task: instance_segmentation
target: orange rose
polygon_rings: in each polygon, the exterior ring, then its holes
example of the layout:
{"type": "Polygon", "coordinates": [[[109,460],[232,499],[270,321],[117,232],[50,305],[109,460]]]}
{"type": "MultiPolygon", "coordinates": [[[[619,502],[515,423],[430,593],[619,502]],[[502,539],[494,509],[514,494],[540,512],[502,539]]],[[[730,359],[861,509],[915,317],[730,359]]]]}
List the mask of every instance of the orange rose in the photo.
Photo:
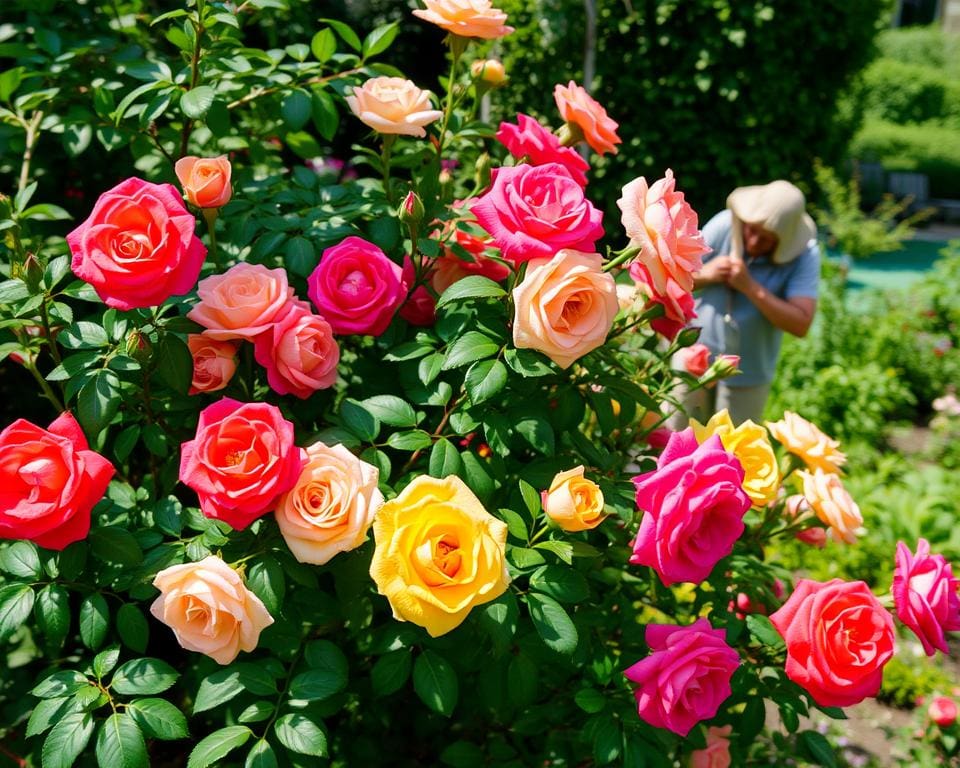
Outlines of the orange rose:
{"type": "Polygon", "coordinates": [[[584,467],[581,465],[573,469],[558,473],[552,480],[549,490],[543,493],[543,508],[546,515],[563,530],[573,532],[593,529],[605,519],[603,493],[597,484],[584,477],[584,467]]]}
{"type": "Polygon", "coordinates": [[[767,422],[766,426],[774,438],[783,445],[786,450],[802,459],[810,469],[818,468],[827,473],[838,473],[846,460],[845,454],[839,451],[839,442],[829,437],[813,424],[797,414],[786,410],[783,419],[777,422],[767,422]]]}
{"type": "Polygon", "coordinates": [[[351,94],[345,98],[351,110],[362,122],[381,134],[394,134],[424,137],[426,132],[423,126],[442,117],[442,111],[431,109],[430,91],[420,89],[412,82],[403,78],[383,76],[367,80],[360,88],[354,87],[351,94]]]}
{"type": "Polygon", "coordinates": [[[617,133],[618,123],[609,117],[604,108],[589,95],[585,89],[571,80],[566,87],[559,84],[555,86],[554,97],[559,111],[565,122],[582,132],[584,138],[593,150],[601,155],[607,152],[618,152],[614,145],[622,142],[617,133]]]}
{"type": "Polygon", "coordinates": [[[173,630],[179,644],[185,649],[202,653],[225,665],[233,661],[241,651],[249,652],[257,647],[261,631],[273,623],[273,619],[259,598],[245,586],[240,575],[218,557],[209,556],[201,561],[172,566],[159,572],[152,583],[161,593],[151,606],[152,615],[173,630]]]}
{"type": "Polygon", "coordinates": [[[200,208],[219,208],[229,202],[232,194],[231,181],[231,165],[225,154],[215,158],[203,158],[192,156],[183,157],[175,163],[175,171],[189,203],[200,208]]]}
{"type": "Polygon", "coordinates": [[[492,59],[474,61],[471,66],[471,73],[473,77],[484,82],[491,86],[495,87],[503,84],[506,80],[506,74],[504,66],[499,60],[492,59]]]}
{"type": "Polygon", "coordinates": [[[813,511],[821,521],[830,526],[830,534],[833,539],[851,544],[856,542],[858,535],[863,533],[863,519],[858,506],[843,486],[839,475],[827,473],[818,468],[811,472],[800,470],[796,474],[803,482],[803,495],[813,511]]]}
{"type": "Polygon", "coordinates": [[[226,387],[237,369],[237,346],[229,341],[222,341],[211,338],[205,334],[190,334],[187,339],[188,347],[193,358],[193,375],[189,394],[218,391],[226,387]]]}
{"type": "Polygon", "coordinates": [[[222,274],[211,276],[201,281],[198,286],[199,303],[187,313],[188,317],[207,329],[204,335],[217,340],[242,339],[253,340],[260,334],[268,330],[279,313],[292,299],[293,289],[289,287],[286,272],[281,268],[269,269],[262,265],[254,265],[241,262],[222,274]]]}
{"type": "Polygon", "coordinates": [[[490,0],[424,0],[427,9],[413,10],[413,15],[438,26],[450,33],[462,37],[472,37],[486,39],[501,38],[514,31],[512,27],[503,25],[507,18],[507,14],[501,10],[491,6],[490,0]]]}
{"type": "Polygon", "coordinates": [[[604,343],[619,308],[614,278],[601,270],[602,260],[599,254],[562,249],[550,260],[537,259],[530,261],[524,279],[513,291],[515,306],[513,337],[515,347],[538,349],[562,368],[567,368],[575,361],[604,343]]]}

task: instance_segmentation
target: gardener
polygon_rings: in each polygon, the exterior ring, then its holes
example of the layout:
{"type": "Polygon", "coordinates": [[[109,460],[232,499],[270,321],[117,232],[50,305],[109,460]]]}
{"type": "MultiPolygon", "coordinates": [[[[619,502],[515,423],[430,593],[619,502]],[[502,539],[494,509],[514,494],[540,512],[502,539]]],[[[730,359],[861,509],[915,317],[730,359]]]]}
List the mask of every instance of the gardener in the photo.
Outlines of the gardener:
{"type": "Polygon", "coordinates": [[[778,180],[765,185],[736,188],[727,198],[727,209],[714,216],[701,231],[711,250],[695,280],[695,291],[699,291],[694,324],[702,328],[700,339],[714,354],[740,355],[740,374],[717,384],[716,388],[688,394],[685,405],[689,415],[703,419],[726,407],[735,424],[750,419],[760,423],[776,368],[783,330],[801,338],[807,334],[815,314],[818,292],[820,257],[814,222],[806,212],[804,194],[790,182],[778,180]]]}

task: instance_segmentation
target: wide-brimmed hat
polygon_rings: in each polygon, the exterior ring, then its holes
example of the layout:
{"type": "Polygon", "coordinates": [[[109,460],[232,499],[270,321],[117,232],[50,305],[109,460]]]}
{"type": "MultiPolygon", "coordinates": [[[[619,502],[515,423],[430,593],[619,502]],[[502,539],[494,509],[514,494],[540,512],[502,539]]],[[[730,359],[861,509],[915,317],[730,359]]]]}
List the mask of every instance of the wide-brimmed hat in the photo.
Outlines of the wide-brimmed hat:
{"type": "Polygon", "coordinates": [[[756,224],[777,235],[778,243],[770,257],[773,262],[779,264],[790,262],[806,250],[810,241],[816,237],[817,229],[813,219],[805,212],[805,196],[796,186],[785,180],[777,180],[768,184],[742,187],[733,190],[727,198],[727,207],[732,212],[731,255],[742,259],[744,255],[742,230],[744,223],[756,224]]]}

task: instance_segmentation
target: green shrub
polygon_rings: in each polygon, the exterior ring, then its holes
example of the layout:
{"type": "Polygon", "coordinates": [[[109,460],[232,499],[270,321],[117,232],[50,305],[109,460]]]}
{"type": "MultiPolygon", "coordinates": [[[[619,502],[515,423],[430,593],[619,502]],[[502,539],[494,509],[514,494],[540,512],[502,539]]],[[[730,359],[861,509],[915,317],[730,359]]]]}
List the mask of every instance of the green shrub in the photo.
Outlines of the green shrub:
{"type": "Polygon", "coordinates": [[[923,699],[937,692],[950,691],[957,683],[946,671],[928,663],[923,660],[912,659],[907,653],[895,658],[885,667],[882,686],[877,698],[900,708],[913,708],[923,699]]]}
{"type": "Polygon", "coordinates": [[[883,57],[905,63],[932,67],[942,71],[948,75],[960,75],[960,41],[955,36],[947,35],[939,25],[933,25],[928,27],[909,27],[883,30],[878,36],[877,45],[883,57]]]}
{"type": "Polygon", "coordinates": [[[894,123],[924,123],[932,121],[949,126],[960,126],[960,85],[941,69],[884,58],[870,65],[864,72],[863,78],[865,110],[869,117],[894,123]]]}

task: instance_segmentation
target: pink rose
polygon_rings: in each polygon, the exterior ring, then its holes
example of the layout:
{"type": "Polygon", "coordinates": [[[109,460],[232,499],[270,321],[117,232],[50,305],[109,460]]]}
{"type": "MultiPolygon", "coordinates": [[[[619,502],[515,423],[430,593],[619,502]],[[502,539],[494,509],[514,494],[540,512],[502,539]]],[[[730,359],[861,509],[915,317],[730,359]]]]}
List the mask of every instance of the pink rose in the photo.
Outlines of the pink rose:
{"type": "Polygon", "coordinates": [[[695,725],[716,715],[721,705],[731,694],[730,681],[740,662],[739,654],[726,643],[724,630],[712,628],[706,618],[701,618],[688,627],[650,624],[646,626],[645,639],[652,653],[623,672],[627,678],[640,686],[635,692],[640,719],[655,727],[668,729],[684,737],[695,725]]]}
{"type": "Polygon", "coordinates": [[[707,732],[707,748],[693,751],[690,756],[689,768],[727,768],[731,765],[730,744],[729,737],[732,731],[732,726],[728,725],[721,727],[708,727],[707,732]]]}
{"type": "Polygon", "coordinates": [[[941,727],[946,727],[951,725],[957,720],[958,710],[957,704],[951,698],[943,696],[938,696],[933,699],[928,708],[928,715],[932,721],[941,727]]]}
{"type": "Polygon", "coordinates": [[[587,186],[586,172],[590,169],[589,163],[580,156],[573,148],[562,146],[558,137],[532,117],[521,113],[517,115],[517,125],[502,121],[495,136],[517,160],[528,159],[530,164],[536,166],[552,163],[558,163],[564,166],[581,187],[587,186]]]}
{"type": "Polygon", "coordinates": [[[711,353],[708,347],[701,343],[697,343],[680,351],[681,358],[684,369],[693,376],[698,377],[702,376],[709,368],[710,358],[711,353]]]}
{"type": "Polygon", "coordinates": [[[664,293],[658,292],[647,268],[639,261],[635,261],[630,264],[629,272],[639,288],[648,296],[646,309],[657,303],[664,307],[664,314],[660,317],[651,320],[650,325],[657,332],[672,341],[688,322],[697,316],[694,309],[695,303],[692,293],[683,289],[673,278],[667,278],[664,293]]]}
{"type": "Polygon", "coordinates": [[[893,620],[863,581],[845,582],[838,579],[823,583],[800,578],[793,593],[784,605],[769,618],[787,645],[786,675],[802,687],[822,706],[850,706],[878,693],[882,682],[883,666],[894,656],[895,640],[893,620]]]}
{"type": "Polygon", "coordinates": [[[384,332],[406,296],[406,288],[402,281],[402,268],[393,262],[375,245],[359,237],[351,236],[323,252],[320,263],[308,279],[308,295],[336,334],[361,334],[378,336],[384,332]]]}
{"type": "Polygon", "coordinates": [[[237,345],[228,341],[222,341],[211,338],[205,334],[188,334],[187,343],[193,359],[193,374],[189,394],[214,392],[225,388],[235,373],[237,366],[237,345]]]}
{"type": "Polygon", "coordinates": [[[694,274],[702,268],[702,255],[710,250],[699,231],[697,215],[686,201],[682,192],[676,191],[673,173],[668,169],[664,178],[649,186],[644,177],[639,177],[625,186],[617,203],[622,212],[621,221],[632,244],[642,246],[638,260],[646,267],[656,293],[662,296],[667,290],[667,279],[672,278],[684,291],[691,292],[694,286],[694,274]]]}
{"type": "MultiPolygon", "coordinates": [[[[785,515],[795,520],[799,518],[814,518],[814,513],[809,503],[802,494],[790,495],[786,500],[784,510],[785,515]]],[[[797,540],[817,548],[823,548],[827,540],[827,531],[823,528],[815,525],[798,531],[794,535],[797,540]]]]}
{"type": "Polygon", "coordinates": [[[699,446],[692,428],[672,434],[657,462],[657,469],[634,478],[638,508],[645,511],[633,547],[630,563],[651,566],[666,586],[682,581],[699,583],[706,579],[718,561],[732,552],[734,543],[744,531],[743,517],[751,506],[750,498],[743,489],[744,471],[736,457],[724,450],[719,435],[712,436],[699,446]]]}
{"type": "Polygon", "coordinates": [[[927,655],[932,657],[937,649],[949,654],[945,631],[960,631],[960,598],[958,594],[960,580],[953,576],[951,564],[940,554],[931,555],[929,542],[921,537],[918,541],[915,557],[904,542],[898,542],[892,588],[897,616],[903,624],[912,630],[920,640],[927,655]]]}
{"type": "Polygon", "coordinates": [[[554,90],[554,99],[561,116],[567,124],[575,126],[592,149],[601,155],[607,152],[617,153],[615,145],[622,142],[617,133],[618,123],[609,117],[605,109],[589,95],[585,89],[571,80],[566,87],[557,83],[554,90]]]}
{"type": "Polygon", "coordinates": [[[337,367],[340,356],[339,348],[329,324],[323,317],[313,314],[307,302],[293,301],[274,322],[269,330],[257,337],[255,344],[255,359],[266,369],[269,386],[279,394],[292,394],[304,400],[318,390],[330,388],[337,380],[337,367]]]}
{"type": "Polygon", "coordinates": [[[68,545],[86,538],[90,528],[92,509],[104,495],[116,470],[107,459],[91,450],[75,418],[68,412],[64,412],[45,429],[19,418],[0,432],[0,539],[20,539],[29,540],[44,548],[62,550],[68,545]]]}
{"type": "Polygon", "coordinates": [[[187,313],[187,317],[206,328],[205,336],[218,340],[241,339],[252,340],[269,329],[280,311],[284,309],[293,297],[293,289],[289,287],[286,273],[282,268],[270,269],[262,265],[238,263],[222,274],[210,276],[199,283],[198,290],[199,302],[187,313]]]}
{"type": "MultiPolygon", "coordinates": [[[[410,293],[401,307],[398,314],[411,325],[419,327],[431,326],[436,321],[436,298],[424,284],[418,284],[410,293]]],[[[416,267],[409,256],[405,256],[402,271],[402,281],[405,286],[413,286],[416,282],[416,267]]]]}
{"type": "Polygon", "coordinates": [[[227,156],[223,155],[213,158],[204,158],[193,156],[182,157],[175,163],[175,172],[183,188],[187,200],[193,205],[199,208],[220,208],[230,201],[232,193],[231,180],[232,167],[227,156]]]}
{"type": "Polygon", "coordinates": [[[294,445],[294,425],[283,417],[278,407],[264,403],[242,403],[229,398],[224,398],[201,411],[195,439],[182,444],[179,480],[198,493],[201,510],[205,516],[225,521],[236,530],[242,530],[259,517],[273,510],[280,496],[294,486],[306,461],[306,453],[294,445]]]}
{"type": "Polygon", "coordinates": [[[526,164],[494,169],[491,187],[471,208],[481,226],[493,237],[504,258],[518,263],[535,258],[550,258],[559,250],[595,251],[595,242],[603,236],[602,215],[585,197],[583,189],[564,166],[556,162],[534,167],[526,164]]]}
{"type": "Polygon", "coordinates": [[[92,285],[99,296],[108,306],[123,310],[159,305],[171,296],[185,294],[195,287],[207,250],[194,234],[196,219],[187,211],[177,190],[171,184],[153,184],[137,178],[130,178],[100,195],[89,217],[66,237],[72,256],[71,268],[78,278],[92,285]]]}

